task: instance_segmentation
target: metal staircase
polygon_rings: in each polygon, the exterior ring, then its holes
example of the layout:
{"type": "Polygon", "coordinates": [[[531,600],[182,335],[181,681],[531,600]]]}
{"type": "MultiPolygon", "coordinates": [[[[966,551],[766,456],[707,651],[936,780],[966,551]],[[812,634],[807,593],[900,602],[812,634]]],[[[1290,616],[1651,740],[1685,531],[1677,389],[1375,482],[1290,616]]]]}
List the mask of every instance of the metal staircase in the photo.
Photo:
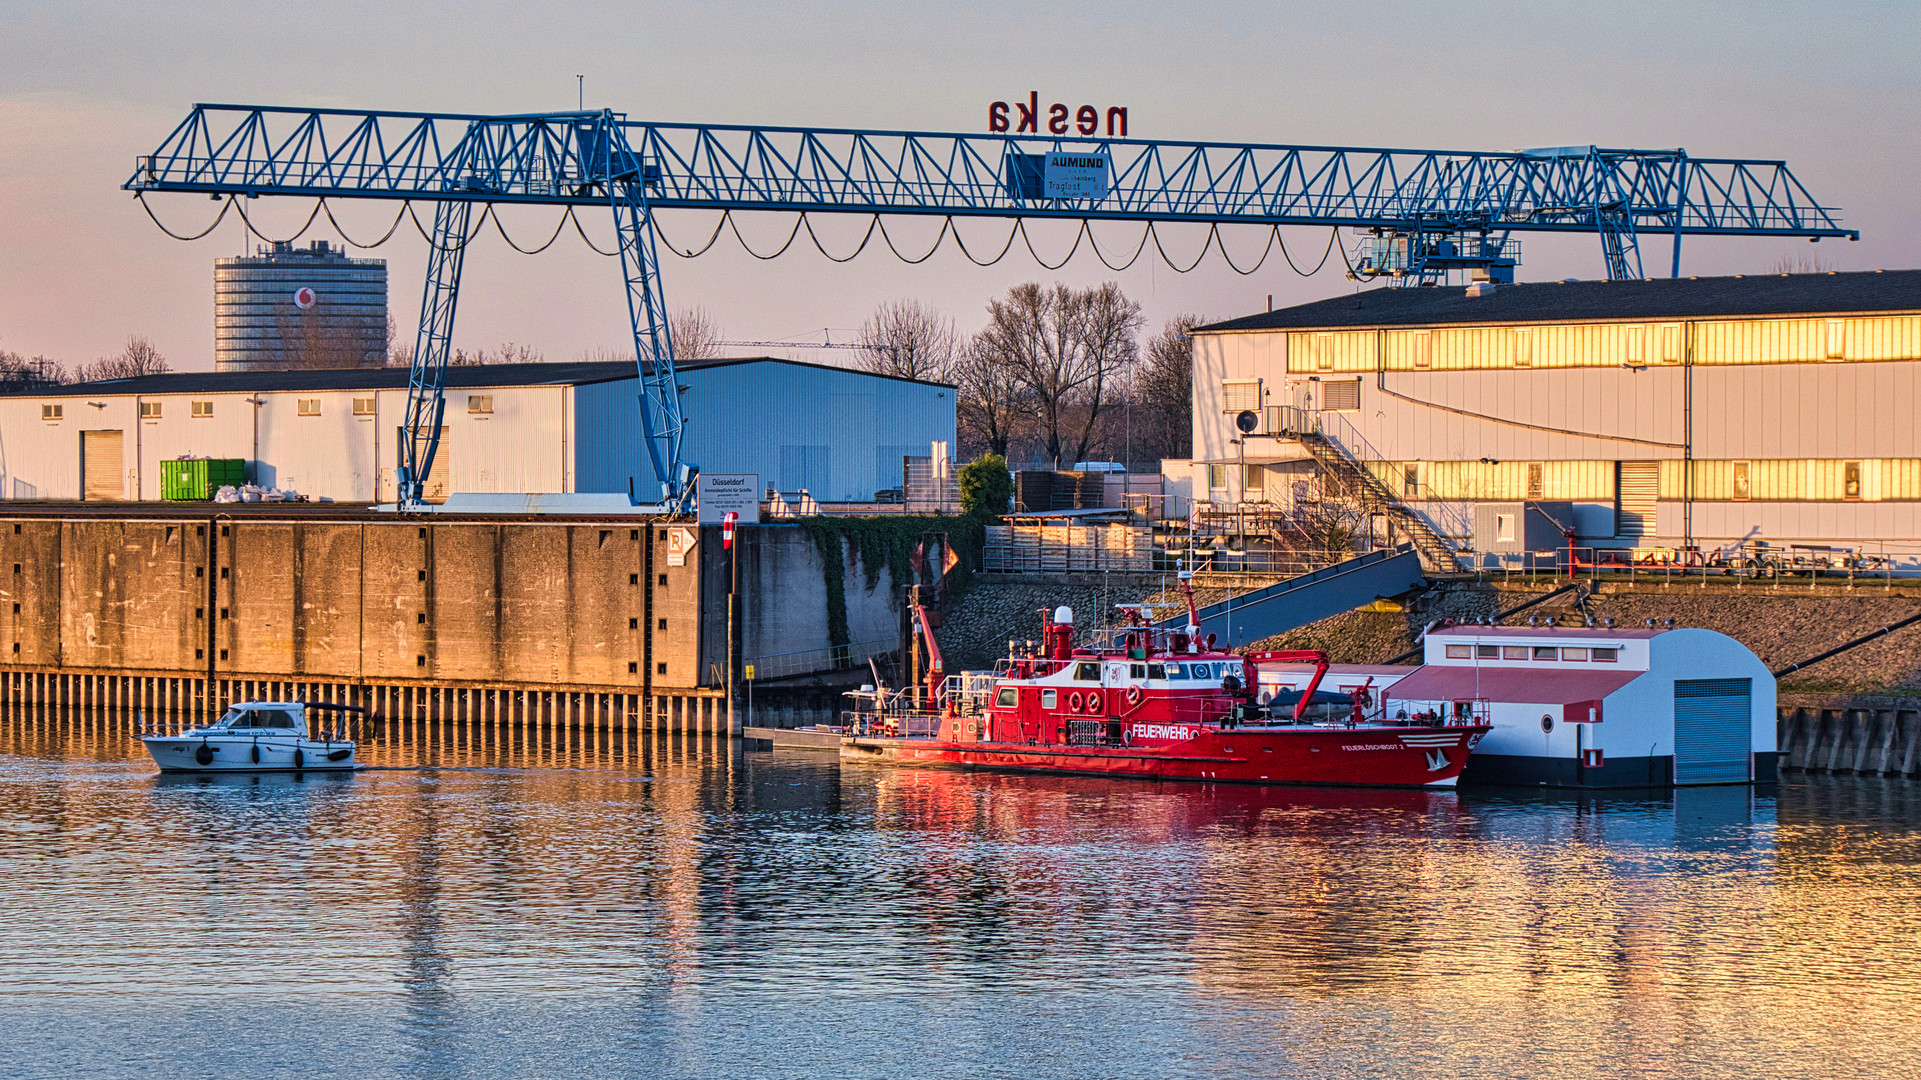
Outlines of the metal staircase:
{"type": "Polygon", "coordinates": [[[1453,548],[1421,515],[1401,502],[1389,487],[1342,446],[1318,430],[1301,430],[1293,434],[1321,466],[1325,481],[1369,512],[1383,514],[1414,546],[1424,566],[1434,572],[1457,573],[1465,570],[1453,548]]]}

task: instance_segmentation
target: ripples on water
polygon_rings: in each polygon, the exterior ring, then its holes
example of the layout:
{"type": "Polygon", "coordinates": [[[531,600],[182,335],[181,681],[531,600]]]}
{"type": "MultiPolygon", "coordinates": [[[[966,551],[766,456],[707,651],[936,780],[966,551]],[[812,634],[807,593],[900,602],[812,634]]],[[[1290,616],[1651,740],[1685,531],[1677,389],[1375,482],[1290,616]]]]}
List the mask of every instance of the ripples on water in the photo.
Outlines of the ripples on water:
{"type": "Polygon", "coordinates": [[[1766,792],[1697,790],[1657,799],[1598,799],[1220,787],[966,774],[853,765],[808,752],[752,753],[680,736],[571,735],[576,745],[532,747],[483,731],[415,733],[366,754],[375,768],[352,776],[159,778],[131,738],[115,731],[14,719],[0,722],[0,1075],[40,1076],[1251,1077],[1473,1076],[1510,1077],[1894,1076],[1918,1070],[1917,992],[1921,992],[1921,782],[1824,777],[1766,792]]]}

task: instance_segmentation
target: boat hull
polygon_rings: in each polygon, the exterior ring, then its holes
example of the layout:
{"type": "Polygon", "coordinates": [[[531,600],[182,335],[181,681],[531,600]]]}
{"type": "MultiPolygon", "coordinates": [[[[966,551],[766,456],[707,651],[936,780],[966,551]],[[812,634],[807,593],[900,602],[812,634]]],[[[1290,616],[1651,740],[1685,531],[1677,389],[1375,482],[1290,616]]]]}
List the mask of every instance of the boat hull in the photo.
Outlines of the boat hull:
{"type": "Polygon", "coordinates": [[[1455,786],[1473,748],[1488,727],[1476,726],[1241,729],[1208,729],[1196,737],[1171,745],[1123,747],[966,742],[921,738],[852,737],[842,740],[843,759],[887,761],[894,764],[1017,772],[1041,772],[1206,782],[1288,785],[1443,788],[1455,786]]]}
{"type": "Polygon", "coordinates": [[[290,738],[252,738],[149,735],[140,739],[156,765],[164,772],[218,773],[340,771],[357,769],[355,744],[290,738]]]}

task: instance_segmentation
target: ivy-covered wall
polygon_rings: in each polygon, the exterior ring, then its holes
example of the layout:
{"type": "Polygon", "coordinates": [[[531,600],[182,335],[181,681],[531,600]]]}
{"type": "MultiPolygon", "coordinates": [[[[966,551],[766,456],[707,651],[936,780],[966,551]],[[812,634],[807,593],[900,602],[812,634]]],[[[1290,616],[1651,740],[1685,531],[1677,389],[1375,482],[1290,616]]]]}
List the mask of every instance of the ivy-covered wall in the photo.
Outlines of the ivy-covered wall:
{"type": "Polygon", "coordinates": [[[811,517],[798,522],[812,542],[820,560],[829,640],[838,667],[853,662],[848,650],[853,640],[848,613],[847,584],[855,576],[869,595],[882,588],[889,608],[898,612],[902,587],[917,580],[924,585],[938,581],[947,599],[954,599],[970,585],[978,565],[982,532],[978,525],[966,519],[947,516],[904,515],[868,517],[811,517]],[[951,570],[943,571],[942,544],[960,560],[951,570]],[[913,560],[918,547],[922,554],[922,568],[917,574],[913,560]]]}

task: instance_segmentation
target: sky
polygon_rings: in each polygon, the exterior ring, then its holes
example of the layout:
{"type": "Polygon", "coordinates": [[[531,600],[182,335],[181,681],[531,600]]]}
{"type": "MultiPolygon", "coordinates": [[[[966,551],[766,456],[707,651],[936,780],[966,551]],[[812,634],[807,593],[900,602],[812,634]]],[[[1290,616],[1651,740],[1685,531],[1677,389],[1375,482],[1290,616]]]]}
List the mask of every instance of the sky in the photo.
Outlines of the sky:
{"type": "MultiPolygon", "coordinates": [[[[141,2],[0,0],[0,349],[82,363],[117,352],[132,334],[150,338],[179,370],[212,368],[212,263],[255,245],[233,217],[202,241],[170,240],[119,185],[198,101],[502,114],[575,107],[580,74],[587,104],[657,121],[984,132],[989,103],[1038,91],[1041,100],[1127,106],[1135,138],[1492,150],[1577,144],[1686,149],[1694,155],[1785,159],[1810,191],[1862,234],[1860,242],[1693,238],[1684,249],[1684,274],[1765,272],[1787,258],[1838,270],[1921,267],[1921,220],[1912,183],[1921,161],[1920,5],[1893,2],[1749,3],[1376,0],[1367,4],[1046,2],[907,3],[713,0],[700,4],[549,2],[141,2]]],[[[1119,282],[1154,326],[1181,312],[1224,318],[1353,291],[1339,259],[1305,278],[1276,258],[1250,277],[1232,272],[1216,253],[1185,275],[1147,258],[1117,274],[1084,253],[1052,272],[1020,250],[989,269],[970,266],[951,247],[918,266],[872,251],[843,266],[803,246],[763,263],[727,238],[696,260],[663,255],[663,291],[670,308],[703,307],[728,340],[847,339],[880,302],[917,298],[976,330],[989,300],[1022,281],[1119,282]]],[[[527,343],[551,360],[632,353],[618,265],[570,237],[530,257],[489,235],[467,257],[454,342],[467,350],[527,343]]],[[[1522,236],[1522,280],[1604,276],[1598,239],[1522,236]]],[[[406,228],[371,255],[389,260],[392,314],[407,339],[417,317],[427,244],[406,228]]],[[[152,208],[177,233],[199,233],[219,207],[205,198],[156,197],[152,208]]],[[[296,231],[312,203],[262,198],[251,217],[276,239],[296,231]]],[[[393,207],[370,202],[340,207],[341,226],[359,241],[383,232],[393,207]]],[[[705,238],[714,214],[661,214],[662,234],[683,247],[705,238]]],[[[554,212],[528,209],[502,220],[524,247],[553,230],[554,212]]],[[[745,216],[740,227],[760,249],[777,246],[793,219],[745,216]]],[[[1327,230],[1283,230],[1298,263],[1319,258],[1327,230]]],[[[823,241],[843,254],[866,223],[823,223],[823,241]]],[[[1050,264],[1066,251],[1072,230],[1032,230],[1050,264]]],[[[1170,256],[1189,261],[1203,232],[1166,229],[1170,256]]],[[[1251,257],[1264,237],[1229,230],[1228,246],[1251,257]]],[[[1004,236],[1003,223],[962,223],[969,239],[1004,236]]],[[[1668,266],[1665,242],[1643,246],[1650,273],[1668,266]]],[[[605,250],[612,224],[587,218],[605,250]]],[[[907,222],[898,231],[908,241],[933,229],[907,222]]],[[[301,239],[339,239],[325,227],[301,239]]]]}

